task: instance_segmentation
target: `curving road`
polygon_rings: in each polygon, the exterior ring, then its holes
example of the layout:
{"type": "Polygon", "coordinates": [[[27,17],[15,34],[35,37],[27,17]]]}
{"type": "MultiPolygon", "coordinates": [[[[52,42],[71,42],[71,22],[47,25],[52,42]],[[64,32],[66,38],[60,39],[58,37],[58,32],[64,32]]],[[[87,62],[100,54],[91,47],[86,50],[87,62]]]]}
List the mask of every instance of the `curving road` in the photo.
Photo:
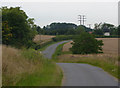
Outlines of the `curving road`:
{"type": "Polygon", "coordinates": [[[69,41],[70,40],[66,41],[59,42],[55,44],[51,45],[48,47],[43,51],[42,52],[44,56],[45,57],[49,59],[51,59],[53,54],[55,51],[57,46],[64,43],[69,41]]]}
{"type": "MultiPolygon", "coordinates": [[[[105,72],[100,68],[86,64],[70,63],[56,63],[62,68],[64,76],[62,87],[63,86],[118,86],[118,82],[117,79],[116,79],[110,75],[106,72],[105,72]]],[[[69,42],[67,41],[64,41],[57,43],[50,46],[46,48],[47,49],[42,52],[46,58],[47,58],[51,59],[52,55],[55,51],[56,47],[60,44],[64,43],[65,42],[69,42]]]]}

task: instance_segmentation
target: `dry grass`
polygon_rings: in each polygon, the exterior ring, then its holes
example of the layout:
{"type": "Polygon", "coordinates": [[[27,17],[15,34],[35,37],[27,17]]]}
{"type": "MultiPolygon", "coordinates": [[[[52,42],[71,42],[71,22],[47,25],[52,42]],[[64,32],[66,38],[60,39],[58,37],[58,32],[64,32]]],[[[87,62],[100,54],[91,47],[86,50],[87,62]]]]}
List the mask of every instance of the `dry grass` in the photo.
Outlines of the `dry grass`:
{"type": "Polygon", "coordinates": [[[73,47],[72,46],[72,44],[70,44],[74,41],[71,41],[65,44],[64,45],[62,51],[64,52],[65,51],[69,51],[69,48],[73,47]]]}
{"type": "MultiPolygon", "coordinates": [[[[117,54],[118,52],[118,38],[96,38],[99,40],[103,40],[104,45],[103,48],[103,52],[106,54],[117,54]]],[[[73,42],[68,42],[70,43],[66,43],[63,47],[63,51],[69,51],[69,47],[70,49],[72,47],[71,43],[73,42]]]]}
{"type": "Polygon", "coordinates": [[[72,54],[64,54],[59,56],[58,57],[60,62],[68,62],[66,61],[71,62],[77,62],[81,60],[82,59],[84,59],[97,60],[95,59],[99,60],[106,61],[104,62],[115,64],[113,65],[118,65],[118,56],[114,54],[109,55],[111,54],[90,54],[86,55],[72,54]]]}
{"type": "Polygon", "coordinates": [[[20,50],[13,48],[5,46],[3,46],[2,49],[3,54],[2,55],[2,85],[5,86],[60,86],[61,84],[62,77],[62,73],[60,68],[58,68],[56,64],[50,60],[44,58],[39,52],[32,49],[28,49],[20,50]]]}
{"type": "Polygon", "coordinates": [[[36,70],[36,67],[37,63],[39,67],[41,66],[40,62],[33,62],[28,59],[26,59],[22,56],[21,55],[21,51],[17,49],[9,47],[7,47],[3,45],[2,50],[2,70],[3,78],[2,82],[3,80],[3,85],[8,85],[8,84],[10,85],[14,85],[20,80],[22,75],[20,74],[25,73],[26,73],[26,72],[30,74],[36,70]],[[36,65],[33,64],[36,63],[36,65]]]}
{"type": "Polygon", "coordinates": [[[52,40],[53,36],[54,37],[56,36],[44,35],[36,35],[33,41],[40,44],[43,44],[52,40]]]}

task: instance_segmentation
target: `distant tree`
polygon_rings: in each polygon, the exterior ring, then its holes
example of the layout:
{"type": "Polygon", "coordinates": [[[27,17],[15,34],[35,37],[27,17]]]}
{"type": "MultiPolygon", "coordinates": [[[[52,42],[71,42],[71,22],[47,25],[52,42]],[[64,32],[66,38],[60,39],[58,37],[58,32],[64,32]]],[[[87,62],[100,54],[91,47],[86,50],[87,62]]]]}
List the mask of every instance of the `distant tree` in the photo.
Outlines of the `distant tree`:
{"type": "Polygon", "coordinates": [[[99,24],[95,24],[94,31],[93,33],[97,35],[104,35],[105,32],[108,32],[112,35],[117,35],[117,27],[116,27],[112,24],[105,23],[101,23],[99,24]]]}
{"type": "Polygon", "coordinates": [[[115,30],[116,30],[114,25],[106,23],[105,23],[101,25],[101,28],[104,33],[106,32],[110,32],[111,35],[113,35],[115,30]]]}
{"type": "Polygon", "coordinates": [[[84,31],[89,32],[91,32],[93,30],[82,25],[80,26],[75,25],[77,24],[69,23],[51,23],[51,24],[43,27],[44,31],[45,29],[45,34],[52,35],[57,35],[55,34],[62,35],[73,35],[77,34],[77,35],[81,33],[82,32],[86,32],[84,31]]]}
{"type": "Polygon", "coordinates": [[[73,45],[72,48],[69,49],[75,54],[87,54],[98,53],[102,52],[102,47],[103,43],[102,40],[98,40],[94,38],[91,34],[85,32],[83,33],[82,33],[74,39],[72,45],[73,45]]]}
{"type": "Polygon", "coordinates": [[[120,34],[120,24],[117,29],[117,32],[119,36],[120,34]]]}
{"type": "Polygon", "coordinates": [[[77,25],[70,23],[51,23],[51,24],[46,26],[46,28],[44,25],[43,29],[45,30],[45,34],[54,35],[58,34],[59,35],[70,35],[75,33],[75,30],[73,30],[77,28],[77,25]]]}
{"type": "Polygon", "coordinates": [[[94,24],[94,29],[97,30],[101,29],[101,27],[102,23],[96,24],[98,23],[94,24]]]}
{"type": "Polygon", "coordinates": [[[100,29],[96,29],[98,30],[94,30],[93,34],[100,35],[104,35],[103,31],[100,29]]]}
{"type": "Polygon", "coordinates": [[[75,31],[76,31],[76,34],[79,34],[86,31],[85,27],[81,25],[80,26],[79,25],[75,31]]]}
{"type": "Polygon", "coordinates": [[[45,34],[44,28],[43,30],[40,26],[37,26],[36,29],[39,35],[40,34],[45,34]]]}

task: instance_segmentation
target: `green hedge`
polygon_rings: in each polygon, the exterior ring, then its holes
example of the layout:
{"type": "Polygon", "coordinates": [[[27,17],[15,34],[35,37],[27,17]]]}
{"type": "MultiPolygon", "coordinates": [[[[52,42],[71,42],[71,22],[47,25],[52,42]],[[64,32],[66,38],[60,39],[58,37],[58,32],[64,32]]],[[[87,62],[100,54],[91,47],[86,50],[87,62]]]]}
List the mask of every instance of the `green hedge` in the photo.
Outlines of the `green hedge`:
{"type": "Polygon", "coordinates": [[[96,38],[120,38],[120,35],[113,35],[107,36],[103,35],[99,35],[91,34],[96,38]]]}
{"type": "Polygon", "coordinates": [[[61,35],[57,36],[53,38],[51,39],[56,42],[56,41],[69,40],[73,39],[75,35],[61,35]]]}
{"type": "MultiPolygon", "coordinates": [[[[78,38],[76,37],[80,35],[59,35],[53,38],[51,39],[56,42],[57,41],[67,40],[71,40],[76,38],[78,38]]],[[[117,35],[106,36],[102,35],[92,35],[96,38],[120,38],[120,34],[119,36],[117,35]]]]}

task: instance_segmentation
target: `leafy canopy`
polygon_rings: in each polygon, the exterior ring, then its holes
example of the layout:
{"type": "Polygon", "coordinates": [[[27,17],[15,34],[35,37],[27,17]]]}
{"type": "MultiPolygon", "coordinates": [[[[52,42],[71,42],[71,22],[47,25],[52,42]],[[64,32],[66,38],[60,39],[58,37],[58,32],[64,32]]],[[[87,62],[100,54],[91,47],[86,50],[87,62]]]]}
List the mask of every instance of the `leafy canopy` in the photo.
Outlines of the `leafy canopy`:
{"type": "Polygon", "coordinates": [[[72,48],[69,49],[75,54],[87,54],[98,53],[102,52],[102,47],[103,43],[102,40],[98,40],[94,38],[91,34],[84,32],[82,33],[74,39],[72,45],[73,45],[72,48]]]}
{"type": "Polygon", "coordinates": [[[3,44],[10,45],[11,45],[19,48],[23,46],[27,46],[27,47],[31,46],[32,42],[32,40],[35,34],[37,33],[35,29],[34,21],[33,20],[35,19],[32,19],[28,18],[28,17],[24,11],[19,8],[21,7],[13,7],[15,8],[11,7],[9,8],[5,7],[2,7],[2,23],[3,23],[2,27],[2,31],[3,35],[2,34],[3,40],[2,39],[3,44]]]}

